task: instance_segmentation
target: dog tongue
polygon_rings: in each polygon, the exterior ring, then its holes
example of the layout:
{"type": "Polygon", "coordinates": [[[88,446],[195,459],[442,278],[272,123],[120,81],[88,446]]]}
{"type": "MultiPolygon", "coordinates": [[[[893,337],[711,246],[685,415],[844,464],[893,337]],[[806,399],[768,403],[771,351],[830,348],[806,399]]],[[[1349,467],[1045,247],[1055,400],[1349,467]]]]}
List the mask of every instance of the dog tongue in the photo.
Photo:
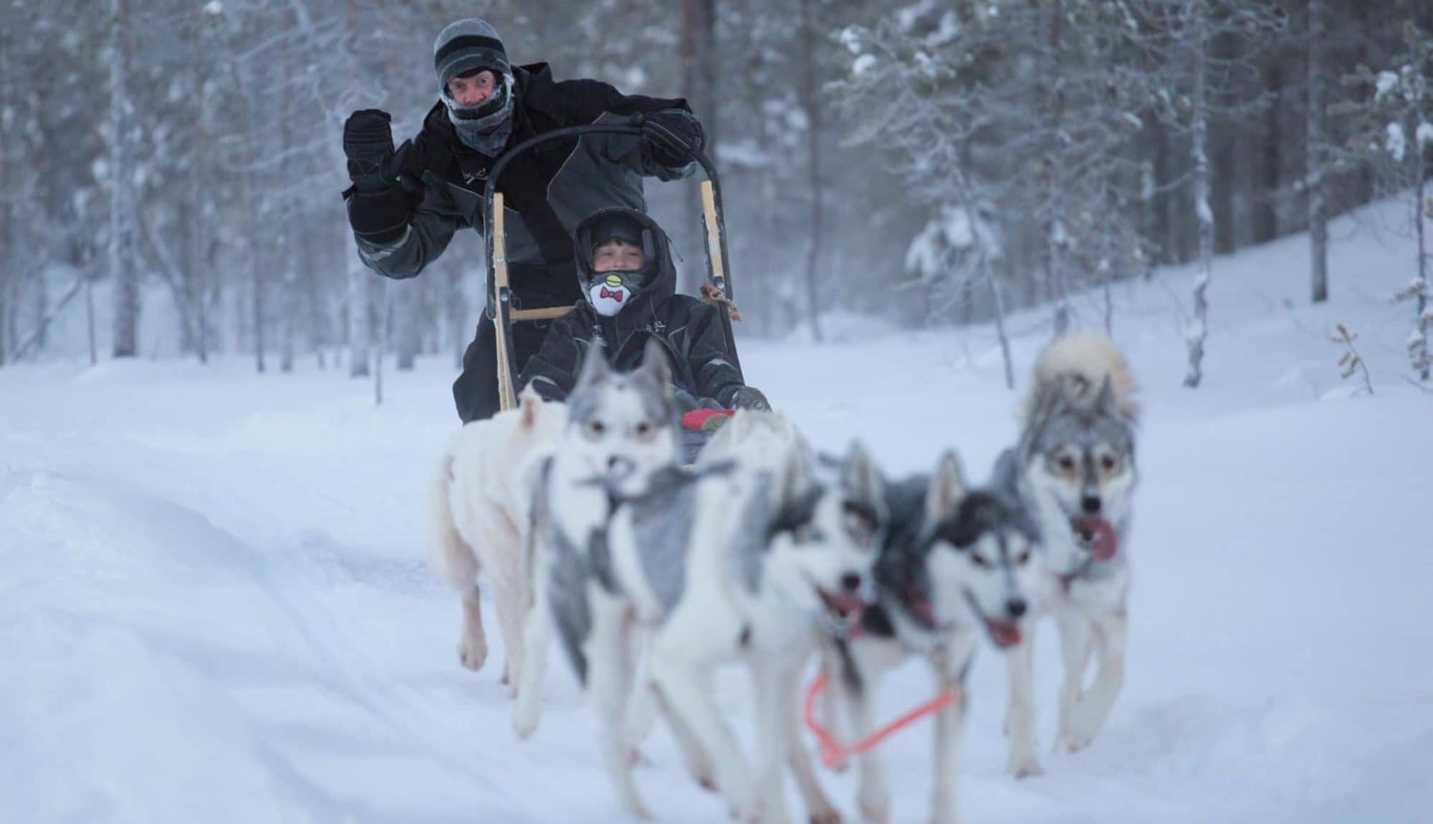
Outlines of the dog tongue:
{"type": "Polygon", "coordinates": [[[1003,648],[1012,646],[1021,643],[1022,635],[1019,625],[1015,623],[995,622],[987,622],[989,630],[993,639],[997,645],[1003,648]]]}
{"type": "Polygon", "coordinates": [[[1118,548],[1118,537],[1112,525],[1106,520],[1097,516],[1089,516],[1080,520],[1078,528],[1082,535],[1091,535],[1090,544],[1091,553],[1096,561],[1107,561],[1114,557],[1118,548]]]}
{"type": "Polygon", "coordinates": [[[842,593],[828,596],[829,603],[842,617],[847,618],[859,614],[864,605],[862,599],[852,593],[842,593]]]}

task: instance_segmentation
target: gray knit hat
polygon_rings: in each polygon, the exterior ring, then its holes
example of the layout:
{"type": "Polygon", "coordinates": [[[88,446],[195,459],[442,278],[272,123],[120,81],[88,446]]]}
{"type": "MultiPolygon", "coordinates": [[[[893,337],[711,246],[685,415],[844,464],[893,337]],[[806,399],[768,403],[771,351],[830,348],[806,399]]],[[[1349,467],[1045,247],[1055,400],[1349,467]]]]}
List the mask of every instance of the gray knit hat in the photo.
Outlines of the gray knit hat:
{"type": "Polygon", "coordinates": [[[484,20],[476,18],[467,18],[451,23],[440,32],[434,44],[434,63],[440,89],[446,92],[447,81],[454,76],[477,69],[490,69],[501,75],[508,76],[511,72],[503,44],[494,28],[484,20]]]}

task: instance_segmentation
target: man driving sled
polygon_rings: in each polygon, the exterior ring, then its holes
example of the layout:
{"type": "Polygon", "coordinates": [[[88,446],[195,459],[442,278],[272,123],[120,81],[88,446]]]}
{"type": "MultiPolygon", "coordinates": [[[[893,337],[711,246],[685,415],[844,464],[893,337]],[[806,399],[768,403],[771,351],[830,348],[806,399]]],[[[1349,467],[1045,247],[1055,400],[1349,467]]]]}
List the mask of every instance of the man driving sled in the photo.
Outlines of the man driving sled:
{"type": "MultiPolygon", "coordinates": [[[[704,142],[703,130],[684,100],[625,95],[606,83],[585,79],[556,81],[546,63],[512,67],[496,31],[486,22],[472,17],[445,27],[434,44],[434,62],[441,98],[426,116],[420,133],[395,151],[388,113],[371,109],[354,112],[344,125],[343,145],[353,186],[346,193],[348,215],[364,265],[390,278],[412,278],[443,253],[457,229],[471,227],[483,234],[483,193],[495,158],[524,140],[565,127],[589,124],[640,126],[641,135],[599,134],[541,144],[513,159],[499,183],[506,198],[506,247],[514,305],[533,307],[568,304],[576,299],[570,235],[577,221],[597,208],[614,203],[644,209],[642,176],[671,180],[689,175],[704,142]]],[[[463,371],[452,387],[458,414],[464,422],[491,417],[499,408],[491,283],[488,306],[463,357],[463,371]]],[[[541,344],[547,321],[516,324],[510,344],[519,370],[541,344]]]]}

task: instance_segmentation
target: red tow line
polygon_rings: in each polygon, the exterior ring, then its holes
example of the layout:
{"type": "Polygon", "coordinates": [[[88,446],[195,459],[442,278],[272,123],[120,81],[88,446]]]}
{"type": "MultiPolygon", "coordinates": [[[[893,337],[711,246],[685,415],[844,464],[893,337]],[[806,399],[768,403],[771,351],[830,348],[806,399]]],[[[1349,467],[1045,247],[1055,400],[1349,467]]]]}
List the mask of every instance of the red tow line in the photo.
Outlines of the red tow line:
{"type": "Polygon", "coordinates": [[[828,677],[823,673],[816,678],[807,689],[803,705],[804,722],[819,741],[821,758],[826,767],[834,768],[849,756],[866,752],[876,747],[888,737],[928,715],[939,711],[950,705],[956,698],[955,690],[947,690],[909,711],[865,737],[847,746],[840,743],[827,728],[823,727],[816,719],[815,705],[818,697],[828,684],[828,677]]]}

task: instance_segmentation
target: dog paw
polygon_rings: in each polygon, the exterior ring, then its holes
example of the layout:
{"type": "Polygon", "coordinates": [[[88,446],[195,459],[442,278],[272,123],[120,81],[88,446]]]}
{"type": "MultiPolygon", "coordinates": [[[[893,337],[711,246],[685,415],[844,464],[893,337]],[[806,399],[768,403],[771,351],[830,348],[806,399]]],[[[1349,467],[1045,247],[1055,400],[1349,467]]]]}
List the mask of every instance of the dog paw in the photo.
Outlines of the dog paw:
{"type": "Polygon", "coordinates": [[[1011,755],[1007,770],[1016,780],[1039,776],[1043,774],[1043,769],[1038,760],[1032,753],[1028,755],[1018,756],[1011,755]]]}
{"type": "Polygon", "coordinates": [[[813,811],[809,813],[809,824],[842,824],[843,820],[839,812],[834,809],[826,809],[818,811],[813,811]]]}
{"type": "Polygon", "coordinates": [[[524,702],[518,701],[513,710],[512,723],[515,735],[520,739],[525,740],[533,734],[538,726],[539,714],[535,709],[524,706],[524,702]]]}
{"type": "Polygon", "coordinates": [[[1060,737],[1060,747],[1069,753],[1073,753],[1078,752],[1088,747],[1093,739],[1093,735],[1078,731],[1073,727],[1063,732],[1060,737]]]}
{"type": "Polygon", "coordinates": [[[869,798],[863,796],[857,801],[862,824],[887,824],[890,820],[889,797],[869,798]]]}
{"type": "Polygon", "coordinates": [[[486,639],[480,635],[476,636],[469,634],[465,634],[458,648],[459,660],[463,667],[476,672],[481,669],[485,662],[488,652],[486,639]]]}

